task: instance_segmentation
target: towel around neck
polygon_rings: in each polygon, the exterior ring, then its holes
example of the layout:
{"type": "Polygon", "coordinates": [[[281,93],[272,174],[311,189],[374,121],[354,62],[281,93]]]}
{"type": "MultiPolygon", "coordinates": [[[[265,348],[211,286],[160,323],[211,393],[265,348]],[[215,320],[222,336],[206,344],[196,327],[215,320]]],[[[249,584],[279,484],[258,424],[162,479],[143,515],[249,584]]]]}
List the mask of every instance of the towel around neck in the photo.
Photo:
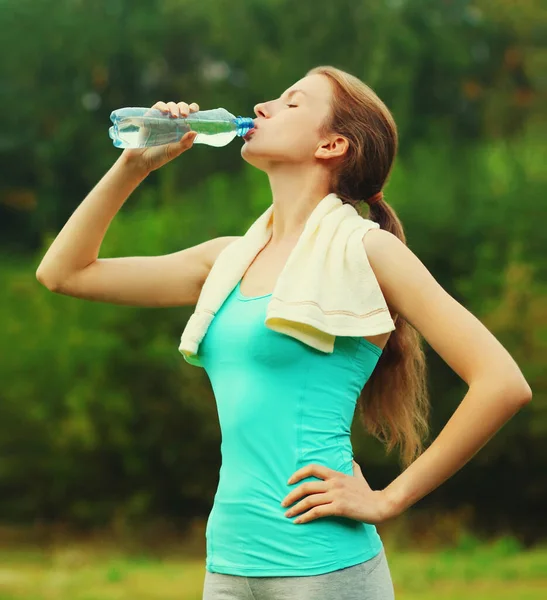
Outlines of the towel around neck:
{"type": "MultiPolygon", "coordinates": [[[[279,276],[267,306],[265,324],[270,329],[293,337],[323,352],[332,353],[336,336],[372,336],[394,331],[395,325],[375,275],[368,260],[362,240],[367,231],[379,227],[378,223],[361,217],[352,205],[346,204],[333,192],[322,199],[309,216],[302,231],[279,276]]],[[[219,254],[204,283],[194,311],[182,333],[179,350],[188,363],[197,365],[196,356],[201,342],[215,315],[255,258],[272,236],[273,203],[249,228],[244,235],[229,245],[219,254]]]]}

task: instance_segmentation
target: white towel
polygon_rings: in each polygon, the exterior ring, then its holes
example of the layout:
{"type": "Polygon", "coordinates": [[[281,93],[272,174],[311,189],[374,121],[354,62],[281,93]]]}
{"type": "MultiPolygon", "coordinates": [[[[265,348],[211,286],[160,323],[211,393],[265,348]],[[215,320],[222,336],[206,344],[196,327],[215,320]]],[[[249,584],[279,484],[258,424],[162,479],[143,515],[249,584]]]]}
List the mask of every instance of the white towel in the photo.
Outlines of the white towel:
{"type": "MultiPolygon", "coordinates": [[[[372,336],[392,331],[395,326],[377,280],[366,255],[362,240],[368,230],[380,227],[377,223],[361,217],[353,206],[346,204],[334,193],[329,193],[313,210],[276,283],[266,309],[265,326],[272,330],[291,336],[323,352],[332,353],[336,336],[372,336]]],[[[213,318],[260,251],[272,237],[273,203],[249,228],[245,235],[230,244],[219,254],[204,283],[194,311],[188,321],[182,334],[179,349],[188,363],[198,365],[196,358],[199,346],[213,318]]]]}

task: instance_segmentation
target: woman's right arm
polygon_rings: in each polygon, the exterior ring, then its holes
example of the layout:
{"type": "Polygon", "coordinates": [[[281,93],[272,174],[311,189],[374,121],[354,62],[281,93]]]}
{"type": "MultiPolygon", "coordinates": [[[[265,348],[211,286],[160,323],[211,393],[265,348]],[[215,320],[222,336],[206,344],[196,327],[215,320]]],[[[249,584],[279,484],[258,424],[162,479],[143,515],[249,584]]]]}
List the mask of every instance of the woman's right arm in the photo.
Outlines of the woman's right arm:
{"type": "MultiPolygon", "coordinates": [[[[135,306],[161,307],[191,305],[197,302],[203,283],[220,251],[239,236],[219,237],[171,254],[147,257],[98,258],[100,247],[110,223],[130,195],[146,177],[150,171],[160,167],[192,146],[195,133],[190,131],[178,142],[164,146],[138,150],[125,151],[77,208],[57,236],[43,258],[36,272],[37,279],[51,291],[84,299],[135,306]]],[[[157,106],[180,116],[191,111],[186,103],[158,103],[157,106]]]]}

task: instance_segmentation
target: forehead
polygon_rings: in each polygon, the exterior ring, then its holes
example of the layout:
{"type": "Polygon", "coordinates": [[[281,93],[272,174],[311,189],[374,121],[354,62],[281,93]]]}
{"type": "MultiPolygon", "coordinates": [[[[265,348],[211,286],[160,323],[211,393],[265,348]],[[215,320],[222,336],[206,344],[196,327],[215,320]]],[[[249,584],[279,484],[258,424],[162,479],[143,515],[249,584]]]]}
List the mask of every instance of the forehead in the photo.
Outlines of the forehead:
{"type": "Polygon", "coordinates": [[[297,97],[300,97],[311,103],[318,105],[326,105],[330,102],[331,90],[327,77],[317,74],[307,76],[299,80],[285,90],[283,95],[287,96],[296,90],[301,90],[303,94],[293,94],[297,97]]]}

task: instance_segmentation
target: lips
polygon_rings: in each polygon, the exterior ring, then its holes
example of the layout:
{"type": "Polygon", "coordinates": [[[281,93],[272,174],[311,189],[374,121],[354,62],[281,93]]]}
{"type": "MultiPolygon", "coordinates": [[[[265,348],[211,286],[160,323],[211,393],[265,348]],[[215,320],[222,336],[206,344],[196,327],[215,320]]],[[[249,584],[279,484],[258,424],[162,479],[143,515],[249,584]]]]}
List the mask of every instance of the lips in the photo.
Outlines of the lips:
{"type": "Polygon", "coordinates": [[[256,130],[256,128],[252,128],[254,129],[251,129],[245,134],[244,139],[246,140],[250,138],[251,134],[253,134],[256,130]]]}

